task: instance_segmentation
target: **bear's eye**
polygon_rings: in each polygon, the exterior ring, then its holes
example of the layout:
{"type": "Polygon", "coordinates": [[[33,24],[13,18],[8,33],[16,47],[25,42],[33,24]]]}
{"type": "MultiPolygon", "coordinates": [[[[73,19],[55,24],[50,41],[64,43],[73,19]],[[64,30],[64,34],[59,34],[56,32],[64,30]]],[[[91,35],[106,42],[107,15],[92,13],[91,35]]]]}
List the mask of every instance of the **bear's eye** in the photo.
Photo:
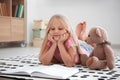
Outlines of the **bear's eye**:
{"type": "Polygon", "coordinates": [[[87,36],[90,37],[90,35],[87,36]]]}

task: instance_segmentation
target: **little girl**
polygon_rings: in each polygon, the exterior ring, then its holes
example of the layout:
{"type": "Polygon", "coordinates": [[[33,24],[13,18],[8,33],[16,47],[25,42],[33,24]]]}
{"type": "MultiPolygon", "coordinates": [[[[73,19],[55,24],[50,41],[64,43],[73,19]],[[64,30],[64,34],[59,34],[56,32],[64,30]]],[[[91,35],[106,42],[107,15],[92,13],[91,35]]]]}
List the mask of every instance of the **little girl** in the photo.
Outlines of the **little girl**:
{"type": "Polygon", "coordinates": [[[68,21],[64,16],[60,15],[55,15],[53,16],[52,16],[48,24],[46,31],[46,35],[43,42],[41,50],[39,59],[42,64],[48,65],[54,63],[61,63],[65,64],[65,65],[70,67],[76,65],[74,64],[79,64],[83,62],[87,62],[84,60],[87,58],[85,53],[85,56],[81,49],[78,45],[77,38],[73,33],[71,28],[69,24],[68,25],[68,21]]]}

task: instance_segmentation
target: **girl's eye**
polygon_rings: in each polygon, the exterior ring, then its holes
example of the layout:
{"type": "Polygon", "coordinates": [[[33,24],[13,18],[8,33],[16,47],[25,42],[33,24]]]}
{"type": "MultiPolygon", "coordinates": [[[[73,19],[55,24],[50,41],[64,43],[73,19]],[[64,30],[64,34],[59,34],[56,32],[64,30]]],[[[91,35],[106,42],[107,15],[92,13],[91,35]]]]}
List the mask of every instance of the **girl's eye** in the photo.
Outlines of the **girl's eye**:
{"type": "Polygon", "coordinates": [[[63,30],[63,28],[59,28],[59,30],[63,30]]]}
{"type": "Polygon", "coordinates": [[[55,28],[51,28],[51,30],[55,30],[55,28]]]}
{"type": "Polygon", "coordinates": [[[90,35],[87,36],[90,37],[90,35]]]}

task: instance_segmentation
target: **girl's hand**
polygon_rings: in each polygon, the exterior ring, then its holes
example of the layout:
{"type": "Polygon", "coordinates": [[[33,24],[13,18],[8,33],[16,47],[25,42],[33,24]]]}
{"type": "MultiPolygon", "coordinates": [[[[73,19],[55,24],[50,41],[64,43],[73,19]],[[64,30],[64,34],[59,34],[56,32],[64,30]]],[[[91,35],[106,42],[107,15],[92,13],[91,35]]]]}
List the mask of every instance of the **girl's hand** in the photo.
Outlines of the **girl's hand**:
{"type": "Polygon", "coordinates": [[[70,34],[66,33],[62,35],[61,35],[59,40],[58,41],[58,42],[62,42],[62,43],[66,41],[68,39],[69,35],[70,34]]]}
{"type": "Polygon", "coordinates": [[[52,35],[48,34],[48,41],[49,39],[52,43],[56,43],[56,42],[53,37],[52,35]]]}

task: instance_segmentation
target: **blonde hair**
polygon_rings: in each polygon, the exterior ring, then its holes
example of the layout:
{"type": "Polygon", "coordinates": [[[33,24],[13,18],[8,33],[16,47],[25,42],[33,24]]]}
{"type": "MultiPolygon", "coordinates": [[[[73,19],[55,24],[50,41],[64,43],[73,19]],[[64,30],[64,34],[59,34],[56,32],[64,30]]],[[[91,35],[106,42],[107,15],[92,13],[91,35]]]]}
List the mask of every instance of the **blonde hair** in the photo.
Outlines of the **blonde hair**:
{"type": "Polygon", "coordinates": [[[64,26],[66,30],[67,30],[70,35],[70,37],[73,37],[75,41],[77,46],[80,46],[78,44],[78,40],[76,35],[72,30],[72,28],[69,23],[66,17],[62,15],[53,15],[50,19],[47,26],[46,30],[46,34],[42,44],[41,50],[40,54],[44,52],[42,51],[44,51],[46,46],[47,46],[47,43],[48,39],[47,39],[49,32],[51,24],[54,20],[54,19],[58,19],[64,26]]]}

